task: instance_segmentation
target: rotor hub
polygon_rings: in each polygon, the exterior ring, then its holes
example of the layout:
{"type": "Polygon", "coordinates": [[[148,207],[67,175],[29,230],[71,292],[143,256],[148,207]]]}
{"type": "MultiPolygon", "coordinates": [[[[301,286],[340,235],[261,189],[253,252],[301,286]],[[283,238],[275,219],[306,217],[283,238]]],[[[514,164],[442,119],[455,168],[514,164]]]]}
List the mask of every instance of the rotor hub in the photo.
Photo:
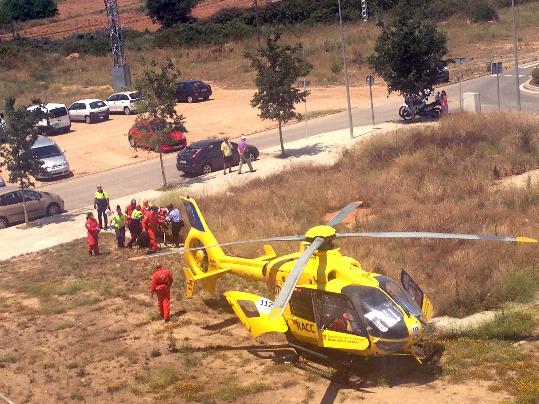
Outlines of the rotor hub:
{"type": "Polygon", "coordinates": [[[306,240],[311,241],[318,237],[326,239],[333,239],[336,234],[336,230],[332,227],[325,225],[321,225],[310,228],[305,234],[306,240]]]}

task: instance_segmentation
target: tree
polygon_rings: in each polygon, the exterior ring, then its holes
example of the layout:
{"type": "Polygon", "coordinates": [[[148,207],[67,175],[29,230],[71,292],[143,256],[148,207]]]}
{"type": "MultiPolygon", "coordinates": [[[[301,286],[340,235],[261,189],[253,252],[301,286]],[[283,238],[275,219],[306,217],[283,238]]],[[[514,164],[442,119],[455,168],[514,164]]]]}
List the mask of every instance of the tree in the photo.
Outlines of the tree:
{"type": "Polygon", "coordinates": [[[155,22],[159,22],[164,27],[168,28],[178,23],[186,23],[195,21],[191,14],[191,10],[196,4],[198,0],[146,0],[146,7],[148,11],[147,15],[155,22]]]}
{"type": "Polygon", "coordinates": [[[170,59],[168,59],[160,66],[154,59],[148,64],[143,61],[143,71],[141,75],[136,81],[136,88],[142,93],[145,106],[142,113],[138,115],[138,119],[148,124],[145,136],[144,143],[148,144],[159,153],[164,188],[168,187],[163,162],[162,153],[159,147],[160,144],[166,144],[170,142],[170,131],[174,129],[186,132],[184,124],[184,117],[178,114],[175,108],[176,102],[176,90],[177,84],[180,74],[170,59]]]}
{"type": "Polygon", "coordinates": [[[3,0],[3,4],[2,8],[6,8],[5,9],[14,21],[24,21],[45,18],[54,16],[58,14],[58,9],[55,0],[3,0]]]}
{"type": "Polygon", "coordinates": [[[246,53],[245,57],[250,60],[251,65],[256,71],[256,77],[255,82],[257,89],[251,101],[251,105],[260,109],[259,116],[263,119],[278,120],[278,125],[282,156],[286,155],[283,142],[282,131],[282,124],[301,116],[295,109],[295,103],[304,102],[310,91],[301,91],[293,86],[299,78],[307,76],[313,67],[300,56],[301,44],[294,46],[287,45],[283,46],[279,45],[280,33],[270,33],[266,39],[266,46],[258,49],[255,53],[246,53]]]}
{"type": "Polygon", "coordinates": [[[413,0],[401,0],[397,7],[395,16],[391,24],[385,28],[378,38],[376,42],[373,54],[368,57],[369,65],[386,81],[389,93],[395,91],[403,95],[422,95],[427,90],[432,90],[437,81],[437,74],[447,64],[442,58],[447,52],[445,35],[437,29],[435,25],[428,23],[422,14],[426,4],[425,0],[421,1],[413,0]]]}
{"type": "MultiPolygon", "coordinates": [[[[19,189],[22,191],[34,185],[32,178],[39,174],[41,171],[42,162],[33,154],[31,148],[38,136],[38,132],[34,129],[37,122],[43,118],[43,111],[39,107],[33,111],[28,111],[26,106],[15,107],[15,98],[11,97],[6,99],[5,112],[5,118],[6,124],[4,133],[5,143],[0,146],[0,165],[6,168],[9,172],[9,182],[18,184],[19,189]]],[[[25,223],[28,227],[28,214],[26,204],[25,192],[22,193],[25,223]]],[[[42,104],[39,100],[35,100],[38,104],[42,104]]]]}

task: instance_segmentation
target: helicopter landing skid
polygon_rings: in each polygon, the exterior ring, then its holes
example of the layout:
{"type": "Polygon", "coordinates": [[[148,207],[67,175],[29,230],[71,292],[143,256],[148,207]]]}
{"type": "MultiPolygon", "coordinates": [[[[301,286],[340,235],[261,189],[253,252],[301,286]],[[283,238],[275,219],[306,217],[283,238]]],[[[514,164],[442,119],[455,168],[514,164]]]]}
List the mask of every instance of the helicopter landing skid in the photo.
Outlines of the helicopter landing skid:
{"type": "Polygon", "coordinates": [[[413,346],[411,353],[416,359],[420,364],[431,363],[438,363],[441,358],[443,353],[445,349],[442,344],[433,340],[425,340],[413,346]]]}

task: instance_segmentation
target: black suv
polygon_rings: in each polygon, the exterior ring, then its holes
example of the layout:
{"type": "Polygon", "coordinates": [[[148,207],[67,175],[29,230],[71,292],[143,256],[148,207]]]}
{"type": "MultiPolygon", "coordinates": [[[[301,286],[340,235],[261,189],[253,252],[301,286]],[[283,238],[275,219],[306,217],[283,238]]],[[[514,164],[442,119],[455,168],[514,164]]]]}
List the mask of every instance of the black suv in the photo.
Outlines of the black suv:
{"type": "MultiPolygon", "coordinates": [[[[216,170],[223,169],[224,163],[221,148],[222,139],[208,139],[192,143],[178,153],[176,165],[177,169],[187,174],[198,175],[204,175],[216,170]]],[[[238,143],[231,142],[233,149],[233,166],[239,165],[238,143]]],[[[254,146],[248,145],[247,152],[253,162],[259,155],[259,150],[254,146]]]]}
{"type": "Polygon", "coordinates": [[[212,94],[211,86],[201,81],[195,80],[190,80],[188,81],[184,81],[179,83],[176,90],[176,95],[177,101],[181,101],[191,103],[197,100],[203,99],[207,101],[212,94]]]}

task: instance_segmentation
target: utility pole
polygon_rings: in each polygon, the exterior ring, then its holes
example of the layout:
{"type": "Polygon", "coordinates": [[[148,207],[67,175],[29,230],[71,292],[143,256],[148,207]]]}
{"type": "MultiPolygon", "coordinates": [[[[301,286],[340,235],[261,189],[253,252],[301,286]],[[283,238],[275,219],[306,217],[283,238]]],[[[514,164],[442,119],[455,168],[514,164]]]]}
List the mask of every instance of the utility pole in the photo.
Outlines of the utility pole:
{"type": "Polygon", "coordinates": [[[104,0],[108,18],[108,25],[111,42],[111,47],[113,59],[113,63],[111,71],[112,79],[112,85],[114,89],[123,89],[131,87],[132,84],[130,70],[125,57],[123,46],[123,38],[118,9],[117,0],[104,0]]]}
{"type": "Polygon", "coordinates": [[[338,0],[338,7],[340,24],[341,42],[343,61],[344,75],[346,91],[347,103],[349,123],[350,133],[351,138],[354,138],[352,117],[350,95],[348,73],[345,46],[343,26],[342,17],[341,6],[341,2],[342,1],[338,0]]]}
{"type": "Polygon", "coordinates": [[[259,17],[259,13],[258,0],[254,0],[254,4],[256,20],[256,25],[257,45],[258,50],[261,46],[260,36],[259,17]]]}
{"type": "Polygon", "coordinates": [[[521,112],[520,82],[519,75],[518,53],[517,40],[516,18],[515,11],[515,0],[512,0],[512,19],[513,41],[514,52],[515,64],[515,81],[517,101],[517,110],[521,112]]]}

